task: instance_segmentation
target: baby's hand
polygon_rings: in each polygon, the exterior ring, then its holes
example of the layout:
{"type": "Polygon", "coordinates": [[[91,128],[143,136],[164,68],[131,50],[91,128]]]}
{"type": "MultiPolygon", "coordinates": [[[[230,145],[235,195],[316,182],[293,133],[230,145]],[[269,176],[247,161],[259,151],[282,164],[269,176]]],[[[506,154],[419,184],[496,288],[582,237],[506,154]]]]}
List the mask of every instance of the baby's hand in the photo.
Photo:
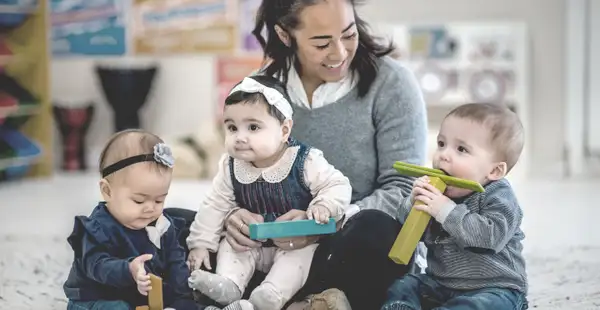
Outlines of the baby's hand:
{"type": "Polygon", "coordinates": [[[440,213],[441,210],[448,207],[452,207],[456,204],[446,196],[439,190],[431,184],[427,178],[426,182],[417,184],[417,181],[415,184],[412,195],[415,197],[414,199],[423,203],[414,205],[415,209],[426,212],[436,219],[440,213]]]}
{"type": "Polygon", "coordinates": [[[187,262],[188,268],[192,271],[200,269],[203,264],[208,270],[213,269],[211,268],[209,252],[206,248],[199,247],[191,250],[188,256],[187,262]]]}
{"type": "Polygon", "coordinates": [[[308,219],[314,219],[317,223],[322,224],[327,224],[331,215],[329,210],[326,208],[322,206],[316,205],[312,205],[314,206],[309,207],[306,214],[308,219]]]}
{"type": "Polygon", "coordinates": [[[429,177],[427,176],[423,176],[419,178],[418,178],[414,181],[410,199],[411,199],[411,203],[414,204],[415,202],[415,197],[419,196],[420,189],[424,188],[426,183],[427,185],[429,182],[429,177]]]}
{"type": "Polygon", "coordinates": [[[144,254],[137,257],[129,263],[129,268],[132,275],[136,283],[138,291],[143,295],[147,296],[148,292],[152,289],[151,286],[150,276],[146,272],[144,265],[145,262],[152,259],[152,254],[144,254]]]}

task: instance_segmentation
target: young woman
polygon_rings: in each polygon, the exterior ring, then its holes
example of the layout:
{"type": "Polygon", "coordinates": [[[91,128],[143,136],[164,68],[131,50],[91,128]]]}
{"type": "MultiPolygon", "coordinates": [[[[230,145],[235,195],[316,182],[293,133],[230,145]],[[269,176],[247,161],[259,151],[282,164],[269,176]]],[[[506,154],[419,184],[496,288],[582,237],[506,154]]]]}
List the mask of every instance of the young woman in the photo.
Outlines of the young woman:
{"type": "MultiPolygon", "coordinates": [[[[345,216],[345,223],[336,234],[325,237],[302,237],[283,240],[278,243],[283,247],[293,244],[297,249],[319,242],[306,284],[296,296],[297,303],[287,309],[304,309],[311,299],[320,298],[319,292],[336,287],[345,293],[353,309],[379,309],[385,298],[386,291],[394,279],[407,272],[408,267],[394,264],[388,257],[388,253],[401,227],[401,223],[395,219],[402,200],[410,195],[413,179],[399,175],[391,166],[397,160],[421,165],[425,162],[427,131],[426,110],[422,95],[413,73],[387,55],[393,51],[393,46],[381,46],[368,32],[367,25],[356,13],[354,0],[264,0],[257,14],[256,27],[253,32],[263,46],[265,59],[270,60],[261,73],[278,77],[286,84],[294,109],[294,135],[297,139],[322,150],[328,161],[349,178],[353,188],[351,206],[345,216]],[[267,31],[266,39],[260,34],[267,31]]],[[[248,239],[246,226],[261,218],[242,207],[230,215],[225,222],[226,238],[233,249],[240,251],[260,247],[261,243],[248,239]]],[[[172,209],[170,214],[185,217],[190,223],[195,214],[172,209]]],[[[286,219],[302,218],[302,214],[292,211],[280,217],[286,219]]]]}

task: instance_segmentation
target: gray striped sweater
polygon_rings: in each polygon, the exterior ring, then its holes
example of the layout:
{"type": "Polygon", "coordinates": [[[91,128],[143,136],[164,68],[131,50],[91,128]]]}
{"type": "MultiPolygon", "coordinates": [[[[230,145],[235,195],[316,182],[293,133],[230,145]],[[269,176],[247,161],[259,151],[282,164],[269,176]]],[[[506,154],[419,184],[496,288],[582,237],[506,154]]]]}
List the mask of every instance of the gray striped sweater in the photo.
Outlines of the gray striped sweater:
{"type": "MultiPolygon", "coordinates": [[[[428,250],[426,272],[441,284],[449,288],[469,290],[492,287],[510,288],[526,293],[528,288],[525,261],[522,254],[524,234],[520,228],[523,214],[509,181],[503,179],[485,185],[485,193],[474,193],[456,202],[456,206],[443,218],[432,220],[423,238],[428,250]]],[[[405,199],[399,211],[398,217],[403,224],[411,208],[410,199],[405,199]]]]}

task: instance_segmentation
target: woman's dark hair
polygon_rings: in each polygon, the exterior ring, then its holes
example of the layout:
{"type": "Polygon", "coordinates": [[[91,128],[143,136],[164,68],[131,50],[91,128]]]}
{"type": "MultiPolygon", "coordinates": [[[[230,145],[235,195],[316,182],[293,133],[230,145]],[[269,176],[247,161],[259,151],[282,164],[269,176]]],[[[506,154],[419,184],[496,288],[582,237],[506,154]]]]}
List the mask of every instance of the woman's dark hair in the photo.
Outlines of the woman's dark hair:
{"type": "MultiPolygon", "coordinates": [[[[237,91],[230,94],[225,100],[225,106],[238,104],[242,102],[256,104],[266,104],[269,114],[277,119],[282,124],[286,117],[274,106],[268,103],[263,94],[259,93],[250,93],[242,91],[237,91]]],[[[253,79],[263,85],[274,89],[282,94],[287,101],[291,104],[291,100],[284,84],[279,80],[272,76],[260,75],[253,75],[247,77],[253,79]]],[[[240,84],[242,82],[238,82],[234,87],[240,84]]]]}
{"type": "MultiPolygon", "coordinates": [[[[270,59],[270,64],[263,70],[266,75],[274,75],[280,78],[287,85],[287,73],[291,67],[293,57],[297,49],[296,39],[291,36],[291,43],[289,47],[280,40],[275,30],[276,24],[289,33],[300,25],[299,15],[302,9],[308,6],[314,5],[323,0],[263,0],[257,12],[255,28],[251,31],[263,48],[265,60],[270,59]],[[266,39],[261,35],[266,26],[266,39]]],[[[386,46],[377,43],[375,37],[368,32],[368,24],[357,15],[354,8],[354,14],[359,40],[357,51],[350,65],[350,69],[358,75],[358,93],[359,97],[366,95],[375,79],[378,69],[376,59],[389,54],[395,49],[393,43],[386,46]]],[[[360,0],[346,0],[355,8],[360,0]]],[[[294,67],[300,72],[301,68],[297,62],[294,67]]]]}

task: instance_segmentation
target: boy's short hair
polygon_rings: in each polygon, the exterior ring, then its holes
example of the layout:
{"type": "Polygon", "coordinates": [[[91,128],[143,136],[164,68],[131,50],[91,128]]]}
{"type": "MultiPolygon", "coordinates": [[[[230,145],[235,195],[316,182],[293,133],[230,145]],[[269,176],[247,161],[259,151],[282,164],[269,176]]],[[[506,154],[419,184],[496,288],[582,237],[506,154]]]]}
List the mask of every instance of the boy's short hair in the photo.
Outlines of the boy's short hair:
{"type": "Polygon", "coordinates": [[[501,104],[485,103],[468,103],[460,106],[451,111],[446,117],[454,116],[459,118],[468,119],[481,124],[489,129],[491,136],[491,145],[495,150],[499,160],[505,161],[509,172],[517,162],[523,149],[525,139],[523,126],[518,116],[507,107],[501,104]]]}
{"type": "MultiPolygon", "coordinates": [[[[100,174],[107,167],[126,158],[143,154],[152,154],[154,151],[154,146],[159,143],[164,143],[164,141],[159,137],[149,132],[139,129],[127,129],[113,134],[106,143],[100,155],[99,164],[99,170],[100,174]]],[[[158,169],[166,168],[166,167],[155,162],[148,162],[156,165],[158,169]]]]}

